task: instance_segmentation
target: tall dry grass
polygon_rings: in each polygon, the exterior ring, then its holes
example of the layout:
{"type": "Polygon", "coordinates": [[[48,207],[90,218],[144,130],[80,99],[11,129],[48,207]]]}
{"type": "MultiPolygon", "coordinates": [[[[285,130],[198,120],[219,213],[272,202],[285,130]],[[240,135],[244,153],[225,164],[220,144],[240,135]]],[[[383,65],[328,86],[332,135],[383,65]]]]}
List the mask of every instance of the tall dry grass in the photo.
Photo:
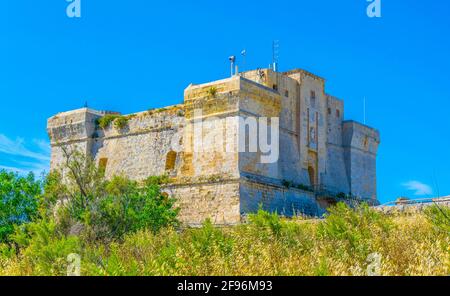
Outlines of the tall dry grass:
{"type": "Polygon", "coordinates": [[[402,215],[390,217],[365,207],[353,211],[342,205],[338,205],[325,220],[282,219],[276,215],[261,211],[251,216],[248,224],[226,228],[216,228],[208,222],[200,229],[165,229],[156,234],[150,231],[142,231],[126,236],[125,240],[107,245],[87,243],[75,238],[45,236],[47,240],[35,238],[31,244],[16,254],[5,246],[1,247],[0,275],[65,275],[67,264],[65,259],[70,252],[80,253],[82,259],[81,268],[82,275],[108,275],[112,276],[131,275],[302,275],[366,275],[369,269],[383,275],[401,276],[406,275],[450,275],[450,238],[447,219],[442,219],[442,212],[435,210],[411,216],[402,215]],[[379,264],[374,267],[373,254],[379,258],[379,264]]]}

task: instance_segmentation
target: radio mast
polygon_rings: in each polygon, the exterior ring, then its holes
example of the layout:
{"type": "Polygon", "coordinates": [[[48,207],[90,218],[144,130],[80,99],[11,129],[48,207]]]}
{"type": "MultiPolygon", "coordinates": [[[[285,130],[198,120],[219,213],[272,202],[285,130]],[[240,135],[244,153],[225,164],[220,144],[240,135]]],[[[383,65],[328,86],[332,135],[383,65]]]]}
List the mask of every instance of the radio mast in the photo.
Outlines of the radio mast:
{"type": "Polygon", "coordinates": [[[274,40],[272,46],[272,70],[275,72],[279,71],[278,70],[279,52],[279,42],[278,40],[274,40]]]}

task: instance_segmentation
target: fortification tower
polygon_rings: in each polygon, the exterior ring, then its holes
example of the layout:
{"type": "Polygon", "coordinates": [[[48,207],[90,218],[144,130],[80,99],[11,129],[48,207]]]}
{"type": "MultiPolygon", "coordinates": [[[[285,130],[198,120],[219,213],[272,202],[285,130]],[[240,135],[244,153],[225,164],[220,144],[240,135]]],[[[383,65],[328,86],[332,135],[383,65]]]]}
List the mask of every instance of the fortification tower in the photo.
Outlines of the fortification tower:
{"type": "Polygon", "coordinates": [[[197,85],[191,84],[184,90],[184,104],[132,114],[122,118],[127,125],[119,126],[113,123],[102,127],[98,124],[99,120],[110,113],[85,108],[58,114],[48,120],[48,131],[52,145],[51,169],[57,169],[65,164],[61,147],[75,148],[92,157],[97,163],[105,168],[106,177],[123,174],[134,180],[143,180],[150,176],[169,175],[170,181],[162,189],[175,198],[181,210],[181,220],[192,225],[199,224],[208,218],[217,224],[235,224],[240,222],[242,215],[256,211],[259,207],[288,216],[299,214],[321,216],[329,205],[350,197],[376,204],[376,156],[380,138],[377,130],[353,121],[344,121],[344,101],[325,93],[325,79],[304,70],[298,69],[283,73],[275,72],[269,69],[260,69],[239,74],[227,79],[197,85]],[[271,146],[267,152],[261,142],[264,137],[268,138],[265,147],[271,146]],[[270,156],[276,161],[262,161],[270,156]],[[258,144],[253,147],[255,138],[258,144]]]}

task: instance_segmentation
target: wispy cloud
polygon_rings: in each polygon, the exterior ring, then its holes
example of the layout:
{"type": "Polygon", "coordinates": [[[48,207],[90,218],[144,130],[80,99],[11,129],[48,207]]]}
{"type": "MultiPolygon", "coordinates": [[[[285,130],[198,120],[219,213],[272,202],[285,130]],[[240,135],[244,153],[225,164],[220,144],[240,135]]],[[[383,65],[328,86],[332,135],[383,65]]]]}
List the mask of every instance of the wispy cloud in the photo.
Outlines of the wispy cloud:
{"type": "Polygon", "coordinates": [[[406,182],[401,185],[407,189],[407,190],[414,191],[414,195],[418,196],[429,195],[433,194],[433,190],[432,190],[431,186],[421,182],[413,180],[413,181],[406,182]]]}
{"type": "Polygon", "coordinates": [[[0,169],[17,172],[21,174],[24,173],[32,172],[36,175],[40,175],[44,171],[48,171],[50,156],[50,147],[49,143],[43,140],[33,140],[31,145],[26,145],[24,138],[18,138],[13,140],[2,134],[0,134],[0,153],[15,157],[11,160],[9,160],[9,165],[0,164],[0,169]]]}
{"type": "Polygon", "coordinates": [[[34,139],[33,142],[45,155],[50,155],[51,148],[49,142],[44,140],[42,140],[34,139]]]}
{"type": "Polygon", "coordinates": [[[29,171],[15,167],[6,166],[0,165],[0,170],[4,170],[18,173],[22,174],[31,172],[29,171]]]}
{"type": "Polygon", "coordinates": [[[34,159],[44,161],[49,161],[50,159],[49,155],[44,149],[48,150],[42,140],[34,140],[35,144],[39,148],[40,152],[35,152],[25,147],[24,143],[25,143],[24,139],[18,137],[16,140],[12,140],[0,133],[0,152],[3,153],[15,156],[20,156],[34,159]]]}

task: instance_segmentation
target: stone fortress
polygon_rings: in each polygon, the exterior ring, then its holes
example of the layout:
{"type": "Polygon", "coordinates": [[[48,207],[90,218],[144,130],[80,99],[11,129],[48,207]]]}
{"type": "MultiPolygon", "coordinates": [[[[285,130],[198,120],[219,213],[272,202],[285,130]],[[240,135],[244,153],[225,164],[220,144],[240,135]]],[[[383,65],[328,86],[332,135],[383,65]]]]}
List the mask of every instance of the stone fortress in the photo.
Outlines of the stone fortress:
{"type": "MultiPolygon", "coordinates": [[[[135,180],[143,180],[150,176],[168,175],[171,181],[163,186],[163,190],[176,199],[181,210],[180,219],[187,224],[196,225],[209,218],[216,224],[238,224],[246,213],[255,212],[259,207],[288,216],[300,214],[311,216],[321,216],[328,206],[340,200],[347,201],[351,200],[364,201],[372,205],[377,204],[376,179],[376,159],[380,136],[377,130],[354,121],[344,121],[344,101],[325,93],[325,79],[300,69],[282,73],[265,68],[241,73],[226,79],[198,85],[189,85],[184,92],[184,104],[118,117],[106,126],[99,126],[99,119],[112,116],[110,112],[97,111],[87,108],[57,114],[48,120],[48,131],[52,146],[51,169],[56,169],[65,162],[61,146],[75,147],[93,158],[104,169],[107,177],[123,174],[135,180]],[[254,152],[227,149],[208,151],[197,151],[193,148],[199,136],[194,127],[196,121],[208,121],[213,128],[202,128],[201,137],[209,139],[237,139],[226,145],[237,147],[240,141],[247,141],[252,135],[239,128],[241,118],[279,118],[279,160],[272,163],[261,163],[261,150],[254,152]],[[175,141],[179,149],[173,149],[175,141]],[[115,124],[118,119],[123,124],[115,124]]],[[[210,141],[203,141],[203,145],[210,145],[210,141]]]]}

